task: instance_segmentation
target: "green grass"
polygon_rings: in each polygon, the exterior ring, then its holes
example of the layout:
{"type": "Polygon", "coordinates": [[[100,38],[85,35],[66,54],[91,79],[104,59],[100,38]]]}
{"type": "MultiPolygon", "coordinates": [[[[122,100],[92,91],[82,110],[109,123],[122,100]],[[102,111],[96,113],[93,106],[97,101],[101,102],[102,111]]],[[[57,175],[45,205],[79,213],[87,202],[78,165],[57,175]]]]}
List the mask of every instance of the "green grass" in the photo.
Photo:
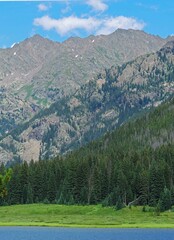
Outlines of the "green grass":
{"type": "Polygon", "coordinates": [[[32,98],[36,101],[38,105],[41,105],[45,107],[48,105],[48,100],[45,98],[41,98],[43,99],[36,97],[38,96],[32,96],[32,98]]]}
{"type": "MultiPolygon", "coordinates": [[[[26,96],[25,99],[26,101],[30,99],[31,98],[36,101],[38,105],[43,105],[41,106],[47,107],[48,103],[48,100],[45,98],[39,98],[35,95],[33,95],[33,84],[29,85],[27,85],[22,87],[21,89],[20,87],[19,93],[21,92],[25,92],[26,96]]],[[[49,86],[51,84],[51,80],[47,85],[49,86]]]]}
{"type": "Polygon", "coordinates": [[[115,228],[174,228],[174,212],[164,212],[159,216],[155,216],[154,212],[142,212],[142,207],[133,207],[132,209],[126,208],[116,211],[112,208],[104,208],[100,205],[94,206],[70,206],[58,205],[36,204],[31,205],[23,205],[7,206],[0,207],[0,226],[37,226],[78,227],[92,227],[115,228]]]}
{"type": "Polygon", "coordinates": [[[19,94],[21,92],[25,92],[26,94],[25,100],[29,100],[29,99],[31,96],[33,92],[33,85],[32,84],[30,85],[26,85],[21,88],[20,87],[19,94]]]}

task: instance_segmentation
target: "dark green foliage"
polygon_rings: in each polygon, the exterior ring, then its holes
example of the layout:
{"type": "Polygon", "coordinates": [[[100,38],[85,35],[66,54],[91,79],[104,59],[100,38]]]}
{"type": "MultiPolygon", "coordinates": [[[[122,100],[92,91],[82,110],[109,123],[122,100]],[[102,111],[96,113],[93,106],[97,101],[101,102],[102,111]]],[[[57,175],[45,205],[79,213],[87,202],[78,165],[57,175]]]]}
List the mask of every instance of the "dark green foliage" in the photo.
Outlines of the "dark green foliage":
{"type": "Polygon", "coordinates": [[[174,186],[172,186],[171,189],[170,193],[171,191],[171,205],[174,205],[174,186]]]}
{"type": "Polygon", "coordinates": [[[160,216],[162,205],[162,204],[161,200],[159,200],[155,208],[155,212],[156,216],[160,216]]]}
{"type": "Polygon", "coordinates": [[[119,197],[115,207],[116,210],[121,210],[124,206],[124,205],[120,197],[119,197]]]}
{"type": "Polygon", "coordinates": [[[160,198],[161,192],[163,191],[164,187],[164,178],[163,171],[160,169],[161,167],[162,166],[158,167],[157,166],[153,161],[151,168],[150,169],[150,175],[149,179],[150,183],[150,200],[149,202],[151,206],[156,206],[157,203],[160,198]]]}
{"type": "Polygon", "coordinates": [[[6,203],[7,205],[6,201],[8,194],[8,185],[10,181],[12,175],[12,171],[11,169],[5,170],[3,164],[0,169],[0,204],[3,205],[6,203]]]}
{"type": "Polygon", "coordinates": [[[146,211],[146,206],[144,205],[142,209],[142,212],[146,212],[147,210],[146,211]]]}
{"type": "Polygon", "coordinates": [[[43,201],[44,204],[49,204],[50,203],[48,199],[46,197],[43,201]]]}
{"type": "MultiPolygon", "coordinates": [[[[170,209],[174,202],[174,146],[173,142],[168,142],[169,138],[172,139],[173,122],[174,116],[173,109],[174,99],[156,109],[147,115],[126,124],[114,132],[109,133],[100,140],[89,144],[63,158],[58,157],[52,160],[35,162],[31,161],[30,164],[24,163],[13,166],[13,173],[7,189],[9,194],[5,200],[9,204],[43,202],[46,198],[50,203],[67,204],[93,204],[102,203],[103,206],[117,206],[118,209],[123,205],[131,205],[132,202],[143,206],[147,204],[156,207],[157,213],[170,209]],[[159,146],[154,147],[154,141],[160,142],[159,146]]],[[[5,174],[3,164],[0,169],[1,174],[5,174]]]]}
{"type": "Polygon", "coordinates": [[[27,188],[27,202],[25,203],[29,204],[32,204],[33,202],[33,190],[30,183],[28,183],[27,188]]]}
{"type": "MultiPolygon", "coordinates": [[[[164,187],[168,180],[168,175],[164,166],[168,159],[168,157],[165,160],[164,155],[168,156],[169,151],[173,152],[173,145],[163,147],[163,161],[158,161],[159,153],[162,149],[151,150],[146,150],[146,157],[151,162],[150,167],[144,159],[144,151],[138,153],[137,157],[132,159],[132,152],[127,153],[122,159],[120,152],[116,150],[112,151],[112,148],[104,153],[100,152],[94,156],[92,155],[100,147],[94,144],[90,153],[87,153],[87,147],[68,156],[64,159],[59,158],[48,161],[31,162],[30,164],[24,163],[13,167],[13,174],[8,186],[8,190],[9,194],[7,198],[7,203],[12,204],[40,202],[45,202],[47,199],[49,203],[68,204],[93,204],[102,203],[103,206],[114,206],[119,209],[135,200],[138,204],[156,206],[162,211],[170,209],[174,201],[174,194],[173,185],[169,188],[164,187]]],[[[170,160],[169,168],[173,167],[174,158],[170,160]]],[[[174,175],[170,173],[171,183],[174,179],[174,175]]]]}
{"type": "Polygon", "coordinates": [[[165,187],[163,193],[162,191],[160,199],[161,204],[160,208],[161,206],[161,211],[163,211],[171,209],[171,194],[170,190],[165,187]]]}
{"type": "Polygon", "coordinates": [[[20,166],[16,165],[17,166],[13,167],[13,172],[11,180],[9,183],[8,188],[9,193],[8,196],[8,200],[9,204],[18,204],[22,203],[22,199],[23,191],[22,191],[20,178],[21,176],[20,171],[20,169],[21,171],[20,166]]]}

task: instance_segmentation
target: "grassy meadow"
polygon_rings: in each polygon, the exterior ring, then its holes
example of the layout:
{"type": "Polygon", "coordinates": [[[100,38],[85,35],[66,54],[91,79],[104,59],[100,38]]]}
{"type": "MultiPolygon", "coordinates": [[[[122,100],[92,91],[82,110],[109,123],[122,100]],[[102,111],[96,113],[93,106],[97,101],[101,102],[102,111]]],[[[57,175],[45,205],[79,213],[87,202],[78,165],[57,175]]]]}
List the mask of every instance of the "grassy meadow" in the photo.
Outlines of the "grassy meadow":
{"type": "Polygon", "coordinates": [[[145,212],[142,211],[142,207],[138,207],[126,208],[116,211],[112,208],[108,207],[104,208],[100,205],[92,206],[72,206],[39,204],[34,204],[30,205],[22,205],[4,206],[0,207],[0,226],[41,226],[64,227],[92,227],[115,228],[174,228],[174,212],[170,211],[162,213],[158,216],[155,215],[154,212],[149,211],[145,212]]]}

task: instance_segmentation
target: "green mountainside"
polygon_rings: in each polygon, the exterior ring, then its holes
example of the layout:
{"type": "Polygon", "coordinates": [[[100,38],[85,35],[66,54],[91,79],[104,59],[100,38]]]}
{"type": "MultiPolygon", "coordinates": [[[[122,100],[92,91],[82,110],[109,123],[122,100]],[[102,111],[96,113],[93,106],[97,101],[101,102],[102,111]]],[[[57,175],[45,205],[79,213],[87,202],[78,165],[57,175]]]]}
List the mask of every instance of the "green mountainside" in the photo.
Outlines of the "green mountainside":
{"type": "MultiPolygon", "coordinates": [[[[131,120],[112,132],[107,134],[99,140],[92,142],[76,151],[70,153],[64,158],[60,157],[47,161],[40,161],[20,164],[14,166],[12,176],[6,190],[9,193],[1,200],[1,204],[20,204],[41,202],[73,205],[74,204],[93,204],[102,203],[102,206],[115,206],[116,211],[127,205],[131,208],[132,205],[148,205],[155,208],[154,210],[157,216],[163,211],[170,209],[174,202],[174,125],[173,121],[174,117],[174,99],[171,99],[154,109],[140,117],[131,120]]],[[[2,165],[0,169],[1,174],[5,173],[2,165]]],[[[146,212],[148,208],[144,207],[142,211],[146,212]]]]}
{"type": "MultiPolygon", "coordinates": [[[[63,97],[58,101],[54,103],[48,108],[35,115],[30,121],[20,125],[12,131],[8,133],[0,141],[1,152],[0,160],[5,162],[13,159],[30,161],[32,159],[36,160],[41,159],[46,159],[54,157],[58,154],[63,154],[84,145],[121,125],[131,117],[141,114],[159,105],[164,101],[173,96],[174,88],[174,42],[170,41],[160,50],[155,53],[147,54],[125,64],[107,69],[96,76],[94,80],[84,85],[73,94],[69,96],[63,97]]],[[[152,144],[159,146],[159,140],[152,144]]]]}

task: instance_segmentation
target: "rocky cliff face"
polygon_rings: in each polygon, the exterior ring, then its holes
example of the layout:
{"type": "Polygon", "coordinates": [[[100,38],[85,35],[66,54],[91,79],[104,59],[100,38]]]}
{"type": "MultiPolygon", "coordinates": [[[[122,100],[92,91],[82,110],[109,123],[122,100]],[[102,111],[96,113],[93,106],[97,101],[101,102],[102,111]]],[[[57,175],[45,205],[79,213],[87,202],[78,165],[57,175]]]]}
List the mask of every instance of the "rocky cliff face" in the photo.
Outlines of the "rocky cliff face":
{"type": "MultiPolygon", "coordinates": [[[[122,124],[131,117],[158,105],[173,95],[174,91],[174,42],[170,41],[157,52],[141,56],[120,66],[114,66],[108,69],[102,71],[85,84],[78,88],[75,92],[70,95],[63,96],[57,101],[50,105],[47,109],[43,110],[37,114],[28,122],[22,124],[2,137],[0,143],[1,151],[0,160],[3,161],[24,159],[28,161],[32,159],[38,160],[39,158],[46,159],[54,156],[60,153],[62,154],[81,146],[122,124]]],[[[68,40],[73,42],[73,39],[68,40]]]]}
{"type": "Polygon", "coordinates": [[[132,60],[136,57],[144,54],[154,52],[161,48],[167,40],[151,35],[145,33],[141,31],[128,30],[119,30],[110,35],[106,36],[90,36],[84,39],[76,38],[71,38],[62,43],[56,43],[37,35],[13,46],[12,48],[0,50],[0,96],[1,100],[0,105],[2,112],[0,116],[0,137],[6,132],[11,130],[17,125],[32,118],[37,113],[42,109],[49,106],[56,101],[66,95],[71,94],[88,81],[90,81],[103,69],[111,67],[113,65],[120,65],[128,61],[132,60]]]}

